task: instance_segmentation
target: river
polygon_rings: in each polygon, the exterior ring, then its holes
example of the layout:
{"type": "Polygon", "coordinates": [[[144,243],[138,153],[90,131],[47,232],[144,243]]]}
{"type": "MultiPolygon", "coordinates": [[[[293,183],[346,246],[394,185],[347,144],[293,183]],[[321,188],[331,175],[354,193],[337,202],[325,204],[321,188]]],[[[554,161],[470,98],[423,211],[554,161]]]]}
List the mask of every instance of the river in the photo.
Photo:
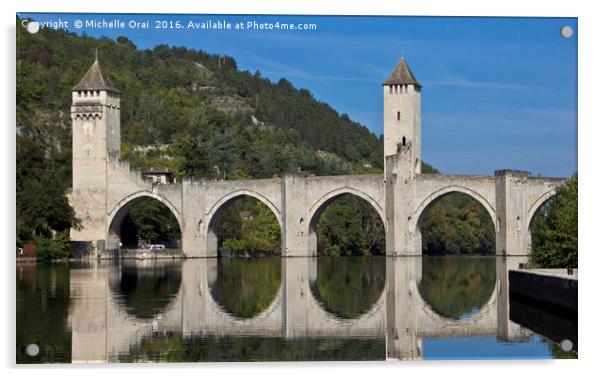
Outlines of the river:
{"type": "Polygon", "coordinates": [[[186,259],[79,261],[47,264],[17,263],[17,363],[256,361],[477,359],[537,359],[577,357],[577,318],[567,318],[512,300],[508,295],[507,269],[516,268],[525,258],[461,256],[463,257],[377,257],[262,258],[250,259],[186,259]],[[537,324],[537,332],[524,324],[523,317],[537,324]],[[559,325],[562,329],[562,338],[557,337],[559,325]],[[560,344],[563,336],[571,341],[560,344]]]}

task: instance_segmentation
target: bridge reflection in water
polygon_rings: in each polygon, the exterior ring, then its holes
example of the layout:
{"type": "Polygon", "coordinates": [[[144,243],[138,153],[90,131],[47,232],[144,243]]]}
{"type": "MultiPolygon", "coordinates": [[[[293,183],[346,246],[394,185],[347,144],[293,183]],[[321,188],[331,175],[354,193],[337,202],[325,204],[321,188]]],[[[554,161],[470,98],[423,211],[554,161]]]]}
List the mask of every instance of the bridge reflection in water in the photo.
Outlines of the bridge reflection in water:
{"type": "Polygon", "coordinates": [[[149,338],[180,334],[185,339],[197,337],[246,337],[279,338],[284,341],[307,339],[379,339],[386,344],[382,359],[421,359],[423,355],[422,338],[431,338],[492,336],[503,341],[524,341],[533,334],[509,320],[508,270],[526,261],[524,257],[448,258],[442,262],[426,257],[388,257],[384,258],[364,258],[359,262],[337,260],[351,271],[335,276],[328,272],[338,261],[318,258],[293,258],[271,259],[259,274],[248,276],[235,265],[246,262],[211,259],[97,262],[79,268],[72,266],[70,273],[70,293],[72,300],[69,320],[72,330],[72,362],[109,362],[118,361],[149,338]],[[449,293],[450,276],[457,276],[464,266],[467,273],[458,283],[459,291],[449,293]],[[269,287],[241,295],[240,289],[254,289],[253,284],[269,287]],[[364,263],[358,276],[353,269],[353,263],[364,263]],[[219,287],[227,281],[227,290],[219,287]],[[225,298],[229,293],[238,299],[225,298]]]}

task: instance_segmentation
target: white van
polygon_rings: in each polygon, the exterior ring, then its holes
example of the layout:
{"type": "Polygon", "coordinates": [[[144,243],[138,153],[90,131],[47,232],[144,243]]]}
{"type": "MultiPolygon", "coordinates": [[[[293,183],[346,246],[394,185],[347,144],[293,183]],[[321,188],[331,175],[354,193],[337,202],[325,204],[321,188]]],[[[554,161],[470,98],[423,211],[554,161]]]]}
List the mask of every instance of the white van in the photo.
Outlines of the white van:
{"type": "Polygon", "coordinates": [[[152,244],[148,246],[148,249],[152,251],[165,250],[165,245],[161,244],[152,244]]]}

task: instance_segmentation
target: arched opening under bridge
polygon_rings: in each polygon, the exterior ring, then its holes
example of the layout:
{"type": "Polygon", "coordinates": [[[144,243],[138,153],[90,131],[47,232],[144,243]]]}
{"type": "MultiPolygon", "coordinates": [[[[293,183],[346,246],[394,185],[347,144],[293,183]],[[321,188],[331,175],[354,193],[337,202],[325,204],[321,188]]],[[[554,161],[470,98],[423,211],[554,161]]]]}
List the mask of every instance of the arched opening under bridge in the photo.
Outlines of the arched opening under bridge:
{"type": "Polygon", "coordinates": [[[342,191],[329,194],[317,203],[312,210],[308,231],[310,255],[329,256],[358,256],[385,255],[385,229],[382,217],[382,209],[370,198],[360,193],[342,191]]]}
{"type": "Polygon", "coordinates": [[[236,193],[226,197],[215,205],[209,217],[209,224],[207,228],[207,244],[210,255],[227,256],[277,256],[281,254],[282,247],[281,226],[279,216],[272,204],[261,196],[256,196],[244,193],[236,193]]]}
{"type": "Polygon", "coordinates": [[[181,229],[179,215],[171,205],[162,198],[141,193],[131,198],[127,198],[113,210],[113,214],[109,216],[110,222],[108,233],[108,249],[148,249],[159,253],[166,249],[181,249],[181,229]]]}
{"type": "Polygon", "coordinates": [[[425,255],[495,255],[496,230],[494,222],[494,212],[491,204],[477,194],[466,190],[452,188],[434,194],[424,202],[418,210],[418,218],[415,231],[416,237],[416,247],[425,255]]]}

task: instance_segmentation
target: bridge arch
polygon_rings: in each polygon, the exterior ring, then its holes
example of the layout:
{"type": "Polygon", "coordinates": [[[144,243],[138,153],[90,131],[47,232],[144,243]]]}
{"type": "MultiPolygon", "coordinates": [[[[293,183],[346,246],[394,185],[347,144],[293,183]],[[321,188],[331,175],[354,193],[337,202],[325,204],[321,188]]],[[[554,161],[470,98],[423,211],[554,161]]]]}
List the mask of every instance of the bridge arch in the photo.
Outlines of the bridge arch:
{"type": "Polygon", "coordinates": [[[547,202],[557,193],[557,188],[550,190],[545,193],[538,198],[529,208],[527,214],[527,230],[526,234],[527,240],[527,247],[529,254],[532,249],[532,236],[531,232],[533,223],[539,209],[547,202]]]}
{"type": "Polygon", "coordinates": [[[175,217],[181,232],[183,229],[183,223],[180,211],[165,197],[155,192],[142,190],[131,194],[120,200],[109,212],[107,224],[107,249],[114,249],[119,248],[119,244],[121,237],[121,227],[126,216],[132,208],[142,200],[146,198],[151,198],[156,200],[165,205],[175,217]]]}
{"type": "MultiPolygon", "coordinates": [[[[214,203],[204,217],[206,220],[206,230],[207,250],[209,255],[217,255],[218,247],[218,228],[225,210],[235,201],[243,197],[250,197],[255,199],[267,206],[276,218],[280,227],[281,237],[283,232],[282,216],[281,212],[275,204],[262,194],[251,190],[241,189],[229,193],[223,196],[214,203]]],[[[202,219],[199,225],[202,225],[202,219]]]]}
{"type": "MultiPolygon", "coordinates": [[[[306,233],[308,237],[309,256],[313,256],[317,255],[317,224],[322,213],[334,200],[344,195],[352,195],[360,198],[369,203],[379,216],[383,224],[386,224],[384,210],[382,206],[373,198],[369,195],[357,189],[349,187],[343,187],[331,191],[325,194],[316,201],[310,208],[308,212],[309,217],[309,221],[307,221],[306,233]]],[[[306,221],[302,217],[301,222],[306,221]]]]}
{"type": "Polygon", "coordinates": [[[528,211],[527,222],[529,231],[530,230],[534,218],[539,208],[540,208],[550,199],[557,193],[557,189],[552,189],[539,197],[530,207],[528,211]]]}
{"type": "Polygon", "coordinates": [[[422,250],[421,226],[425,216],[429,209],[440,199],[447,195],[454,193],[461,193],[467,195],[481,204],[487,211],[492,221],[496,233],[500,230],[496,218],[495,210],[492,204],[482,195],[476,191],[462,186],[452,185],[440,189],[430,194],[421,202],[413,213],[409,223],[409,230],[415,234],[416,250],[422,250]]]}

